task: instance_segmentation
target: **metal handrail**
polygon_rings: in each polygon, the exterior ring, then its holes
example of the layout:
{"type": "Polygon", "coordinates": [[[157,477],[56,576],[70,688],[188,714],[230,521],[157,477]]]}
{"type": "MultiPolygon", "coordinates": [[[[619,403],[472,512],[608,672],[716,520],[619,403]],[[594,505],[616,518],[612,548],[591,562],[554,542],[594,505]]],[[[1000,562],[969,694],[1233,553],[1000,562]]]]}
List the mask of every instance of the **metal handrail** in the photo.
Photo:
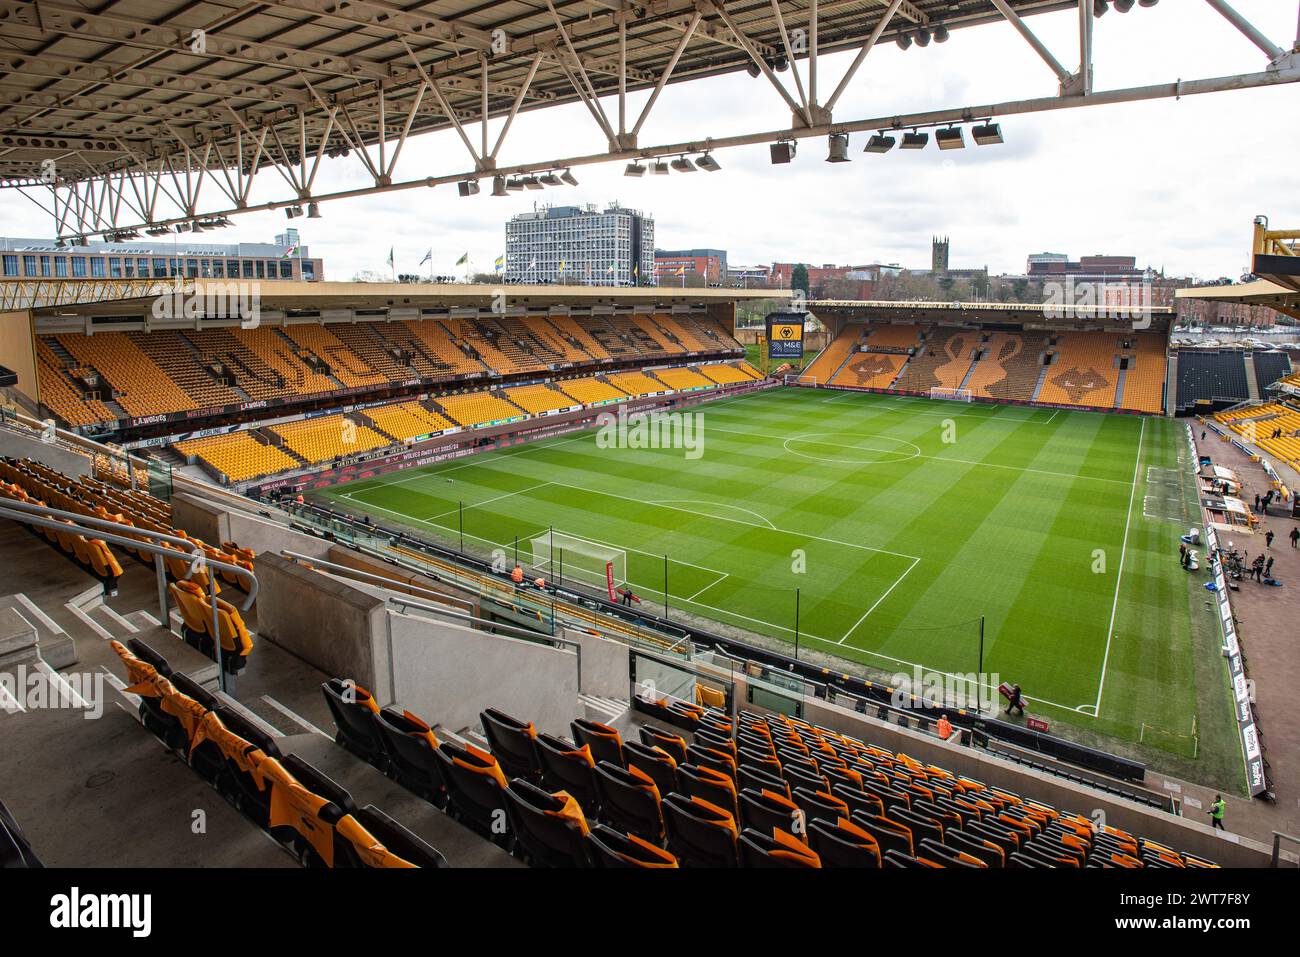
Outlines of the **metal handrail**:
{"type": "Polygon", "coordinates": [[[1283,832],[1273,831],[1273,845],[1271,857],[1270,867],[1278,868],[1281,856],[1281,843],[1284,839],[1300,846],[1300,837],[1292,835],[1283,832]]]}
{"type": "MultiPolygon", "coordinates": [[[[142,550],[154,555],[159,593],[161,619],[160,624],[170,630],[167,600],[165,559],[175,555],[176,550],[81,524],[90,517],[5,498],[0,500],[0,516],[21,523],[62,533],[84,534],[95,540],[111,543],[127,549],[142,550]],[[21,509],[11,508],[12,504],[26,507],[21,509]],[[55,519],[59,515],[71,517],[55,519]]],[[[187,579],[203,568],[208,569],[209,599],[212,610],[212,629],[217,665],[218,681],[221,691],[228,692],[225,670],[221,663],[220,625],[216,575],[212,573],[212,569],[230,571],[248,583],[247,595],[240,608],[247,611],[252,605],[260,588],[255,575],[244,567],[209,558],[195,545],[195,553],[189,553],[193,560],[186,575],[187,579]]],[[[164,539],[174,537],[144,529],[137,530],[164,539]]],[[[134,527],[93,519],[97,524],[106,524],[119,528],[134,527]]],[[[180,543],[187,540],[176,538],[180,543]]]]}
{"type": "Polygon", "coordinates": [[[281,550],[279,555],[300,562],[307,562],[313,566],[339,572],[346,576],[358,577],[386,587],[419,588],[419,590],[446,598],[448,603],[462,605],[471,612],[474,607],[473,603],[468,600],[449,595],[444,596],[435,590],[380,575],[322,559],[287,550],[281,550]]]}
{"type": "Polygon", "coordinates": [[[101,518],[8,498],[0,498],[0,507],[69,520],[81,526],[99,526],[83,529],[93,537],[107,539],[99,530],[108,531],[123,537],[115,543],[127,548],[139,548],[164,557],[176,557],[173,553],[176,549],[159,550],[148,547],[146,543],[135,540],[130,536],[139,535],[179,546],[192,561],[190,575],[202,570],[205,564],[231,572],[248,584],[249,598],[242,610],[250,608],[259,586],[255,575],[246,568],[210,558],[194,540],[101,518]]]}

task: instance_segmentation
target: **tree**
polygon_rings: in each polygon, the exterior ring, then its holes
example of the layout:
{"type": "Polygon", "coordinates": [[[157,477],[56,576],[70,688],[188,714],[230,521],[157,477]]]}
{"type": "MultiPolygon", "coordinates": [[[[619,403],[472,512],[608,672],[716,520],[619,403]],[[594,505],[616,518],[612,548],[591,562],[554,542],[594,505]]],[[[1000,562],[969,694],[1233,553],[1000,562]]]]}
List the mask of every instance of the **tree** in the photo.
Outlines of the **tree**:
{"type": "Polygon", "coordinates": [[[809,277],[807,267],[803,264],[796,264],[791,274],[791,290],[802,290],[807,297],[811,298],[810,293],[809,277]]]}

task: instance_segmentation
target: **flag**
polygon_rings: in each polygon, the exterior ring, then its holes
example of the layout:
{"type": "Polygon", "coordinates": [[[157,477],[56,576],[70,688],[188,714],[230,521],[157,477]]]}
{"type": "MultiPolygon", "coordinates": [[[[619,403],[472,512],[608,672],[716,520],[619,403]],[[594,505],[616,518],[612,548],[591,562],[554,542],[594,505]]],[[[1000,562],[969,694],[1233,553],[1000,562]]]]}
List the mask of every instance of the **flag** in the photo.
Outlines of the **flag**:
{"type": "Polygon", "coordinates": [[[677,275],[684,275],[686,270],[684,264],[677,269],[677,275]]]}
{"type": "Polygon", "coordinates": [[[495,271],[501,271],[504,266],[504,256],[500,256],[495,259],[494,267],[495,271]]]}
{"type": "Polygon", "coordinates": [[[455,265],[459,266],[465,264],[468,260],[468,253],[467,251],[456,261],[455,265]]]}
{"type": "Polygon", "coordinates": [[[562,274],[564,273],[566,264],[564,260],[561,260],[559,264],[559,273],[562,274]]]}
{"type": "Polygon", "coordinates": [[[387,262],[390,267],[394,267],[394,248],[390,246],[390,253],[387,262]]]}
{"type": "Polygon", "coordinates": [[[286,249],[281,258],[286,258],[291,257],[297,254],[300,248],[298,244],[293,244],[286,249]]]}
{"type": "Polygon", "coordinates": [[[423,265],[427,262],[431,262],[432,256],[432,249],[430,248],[425,257],[420,261],[419,265],[423,265]]]}

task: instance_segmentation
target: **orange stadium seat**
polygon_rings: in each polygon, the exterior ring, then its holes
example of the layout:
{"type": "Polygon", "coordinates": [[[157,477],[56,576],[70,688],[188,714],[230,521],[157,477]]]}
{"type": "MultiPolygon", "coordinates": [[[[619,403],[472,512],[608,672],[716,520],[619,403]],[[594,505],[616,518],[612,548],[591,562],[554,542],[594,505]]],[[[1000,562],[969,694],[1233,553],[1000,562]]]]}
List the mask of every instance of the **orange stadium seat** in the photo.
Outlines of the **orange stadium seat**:
{"type": "Polygon", "coordinates": [[[408,441],[444,431],[455,427],[454,423],[444,416],[427,408],[421,402],[407,402],[397,404],[368,408],[365,414],[374,424],[376,428],[398,440],[408,441]]]}
{"type": "Polygon", "coordinates": [[[391,444],[389,439],[367,426],[359,425],[345,415],[337,414],[328,416],[281,424],[268,429],[283,438],[287,446],[309,463],[318,463],[345,456],[357,454],[391,444]]]}
{"type": "Polygon", "coordinates": [[[489,392],[475,392],[438,397],[437,401],[446,415],[462,426],[472,427],[492,422],[523,417],[523,411],[504,399],[489,392]]]}
{"type": "Polygon", "coordinates": [[[176,443],[174,447],[183,455],[198,457],[231,481],[242,481],[292,469],[299,465],[298,461],[277,447],[259,442],[248,432],[243,431],[225,435],[219,435],[176,443]]]}

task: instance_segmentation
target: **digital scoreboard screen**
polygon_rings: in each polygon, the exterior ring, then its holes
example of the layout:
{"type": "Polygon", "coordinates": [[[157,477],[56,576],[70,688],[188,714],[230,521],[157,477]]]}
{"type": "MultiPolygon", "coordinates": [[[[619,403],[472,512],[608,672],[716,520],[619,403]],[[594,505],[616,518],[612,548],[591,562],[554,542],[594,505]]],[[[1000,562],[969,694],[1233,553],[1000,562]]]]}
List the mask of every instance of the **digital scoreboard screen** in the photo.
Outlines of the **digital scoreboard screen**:
{"type": "Polygon", "coordinates": [[[768,348],[768,356],[772,359],[799,359],[803,357],[804,334],[804,315],[799,313],[770,314],[766,319],[768,348]]]}

